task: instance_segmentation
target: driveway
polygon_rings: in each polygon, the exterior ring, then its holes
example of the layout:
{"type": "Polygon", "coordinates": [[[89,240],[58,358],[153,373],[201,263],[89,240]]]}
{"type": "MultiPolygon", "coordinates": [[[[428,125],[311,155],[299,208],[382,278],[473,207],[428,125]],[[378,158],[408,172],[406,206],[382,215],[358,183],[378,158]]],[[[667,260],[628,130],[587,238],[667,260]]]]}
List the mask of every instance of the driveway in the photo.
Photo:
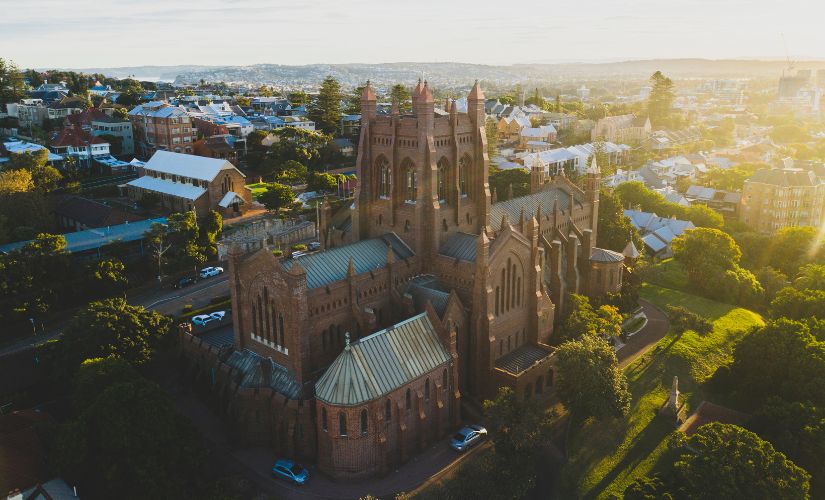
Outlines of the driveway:
{"type": "Polygon", "coordinates": [[[648,320],[644,328],[629,338],[624,347],[619,350],[617,354],[620,368],[624,368],[643,355],[649,350],[662,338],[666,335],[669,330],[670,324],[665,314],[650,302],[640,298],[640,304],[648,320]]]}

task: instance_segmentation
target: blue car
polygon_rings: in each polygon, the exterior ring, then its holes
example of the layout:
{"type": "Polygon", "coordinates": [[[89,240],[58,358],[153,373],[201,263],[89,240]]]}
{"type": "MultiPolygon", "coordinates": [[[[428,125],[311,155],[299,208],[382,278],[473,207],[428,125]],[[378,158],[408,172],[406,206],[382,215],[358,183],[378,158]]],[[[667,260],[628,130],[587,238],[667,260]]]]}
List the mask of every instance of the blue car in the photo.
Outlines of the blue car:
{"type": "Polygon", "coordinates": [[[290,481],[298,485],[303,485],[309,478],[309,472],[305,468],[293,461],[288,459],[278,459],[271,470],[273,476],[290,481]]]}
{"type": "Polygon", "coordinates": [[[487,435],[487,430],[483,427],[479,425],[468,425],[455,433],[450,440],[450,446],[455,450],[459,452],[463,452],[481,442],[487,435]]]}

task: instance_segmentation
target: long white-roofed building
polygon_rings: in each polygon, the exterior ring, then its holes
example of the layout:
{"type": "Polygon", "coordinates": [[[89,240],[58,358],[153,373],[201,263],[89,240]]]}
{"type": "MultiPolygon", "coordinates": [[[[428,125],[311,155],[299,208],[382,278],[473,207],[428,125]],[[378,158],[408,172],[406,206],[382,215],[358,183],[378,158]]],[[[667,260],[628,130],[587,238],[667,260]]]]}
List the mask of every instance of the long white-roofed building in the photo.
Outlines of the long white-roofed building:
{"type": "Polygon", "coordinates": [[[155,152],[148,162],[131,162],[136,166],[140,176],[126,185],[129,198],[134,201],[139,201],[147,193],[157,194],[163,207],[171,211],[188,211],[194,209],[199,216],[203,216],[210,210],[215,210],[227,217],[239,215],[247,210],[252,201],[251,191],[245,186],[245,175],[229,161],[160,150],[155,152]]]}

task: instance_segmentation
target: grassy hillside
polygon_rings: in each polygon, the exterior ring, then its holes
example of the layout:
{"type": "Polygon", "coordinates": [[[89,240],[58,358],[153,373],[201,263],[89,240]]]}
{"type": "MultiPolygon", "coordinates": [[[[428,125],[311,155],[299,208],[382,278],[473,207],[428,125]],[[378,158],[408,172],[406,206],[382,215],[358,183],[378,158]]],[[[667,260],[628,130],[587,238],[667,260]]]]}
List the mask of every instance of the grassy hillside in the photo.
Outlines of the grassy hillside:
{"type": "MultiPolygon", "coordinates": [[[[705,397],[700,384],[713,374],[716,369],[730,360],[733,348],[752,327],[764,323],[757,313],[731,305],[712,301],[670,288],[646,284],[641,291],[642,297],[663,308],[667,304],[681,305],[713,321],[713,332],[704,336],[691,331],[680,334],[670,333],[657,343],[655,348],[625,369],[633,399],[631,409],[627,418],[603,422],[587,422],[571,436],[571,458],[562,471],[558,487],[559,498],[608,498],[621,495],[628,484],[653,469],[657,461],[667,451],[666,438],[675,428],[663,419],[654,418],[656,410],[665,402],[674,375],[679,376],[679,386],[690,413],[705,397]]],[[[657,282],[680,286],[679,268],[667,262],[659,271],[657,282]]]]}

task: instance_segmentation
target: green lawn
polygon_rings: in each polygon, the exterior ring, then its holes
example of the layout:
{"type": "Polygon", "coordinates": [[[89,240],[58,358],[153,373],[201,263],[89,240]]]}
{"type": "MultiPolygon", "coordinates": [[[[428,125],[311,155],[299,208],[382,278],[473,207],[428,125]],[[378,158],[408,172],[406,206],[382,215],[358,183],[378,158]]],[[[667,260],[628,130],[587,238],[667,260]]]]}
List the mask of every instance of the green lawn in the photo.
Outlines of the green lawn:
{"type": "Polygon", "coordinates": [[[702,336],[690,331],[680,335],[671,333],[658,342],[655,348],[625,369],[633,399],[631,409],[627,418],[604,422],[587,422],[570,436],[570,459],[562,471],[558,485],[559,498],[603,498],[620,497],[627,484],[651,471],[659,460],[667,451],[667,436],[673,432],[674,426],[662,419],[654,418],[656,410],[665,402],[674,375],[679,376],[679,386],[690,413],[705,397],[699,384],[709,378],[717,368],[730,360],[733,347],[754,325],[762,324],[762,318],[754,312],[731,305],[715,302],[672,289],[645,284],[641,292],[642,297],[661,307],[671,303],[681,305],[712,320],[714,325],[712,333],[702,336]]]}
{"type": "Polygon", "coordinates": [[[671,258],[660,262],[650,268],[646,276],[646,281],[666,288],[670,288],[678,290],[687,290],[687,276],[684,270],[675,260],[671,258]]]}
{"type": "Polygon", "coordinates": [[[252,193],[253,199],[257,199],[259,196],[267,191],[267,183],[254,183],[245,186],[250,189],[252,193]]]}

